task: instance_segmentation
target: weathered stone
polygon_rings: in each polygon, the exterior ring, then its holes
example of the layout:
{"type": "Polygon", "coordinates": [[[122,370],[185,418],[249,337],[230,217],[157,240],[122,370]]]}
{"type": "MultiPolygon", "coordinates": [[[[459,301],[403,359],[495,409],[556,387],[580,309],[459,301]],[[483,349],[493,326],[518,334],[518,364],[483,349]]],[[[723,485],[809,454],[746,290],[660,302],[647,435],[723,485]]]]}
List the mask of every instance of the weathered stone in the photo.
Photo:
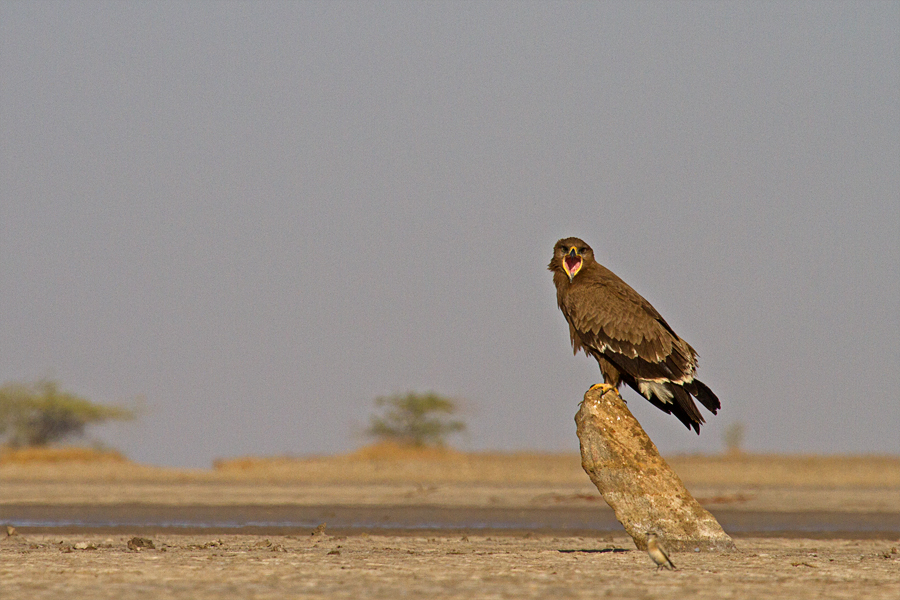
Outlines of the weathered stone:
{"type": "Polygon", "coordinates": [[[713,516],[692,497],[678,476],[667,464],[617,392],[609,388],[597,386],[587,391],[576,417],[577,431],[581,446],[582,466],[618,519],[640,550],[647,550],[646,536],[648,532],[654,531],[670,550],[734,550],[735,545],[713,516]]]}

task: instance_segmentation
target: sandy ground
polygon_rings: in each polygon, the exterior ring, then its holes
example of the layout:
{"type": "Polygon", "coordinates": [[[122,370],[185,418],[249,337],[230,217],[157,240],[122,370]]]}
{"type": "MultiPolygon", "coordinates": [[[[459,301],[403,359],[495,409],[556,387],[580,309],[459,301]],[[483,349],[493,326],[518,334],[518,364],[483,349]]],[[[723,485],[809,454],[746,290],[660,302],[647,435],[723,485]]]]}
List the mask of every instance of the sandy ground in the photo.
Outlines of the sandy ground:
{"type": "Polygon", "coordinates": [[[563,537],[543,535],[488,537],[467,534],[448,537],[359,535],[335,538],[329,535],[253,536],[151,535],[154,548],[129,547],[129,536],[59,535],[15,536],[0,542],[0,595],[5,600],[55,598],[385,598],[635,598],[831,598],[895,600],[900,597],[900,559],[895,543],[869,540],[739,539],[739,553],[677,553],[671,558],[679,570],[657,572],[645,553],[638,552],[625,537],[603,538],[563,537]]]}
{"type": "Polygon", "coordinates": [[[242,514],[241,510],[302,512],[330,506],[348,513],[375,514],[381,509],[412,516],[438,511],[459,516],[464,524],[454,531],[411,529],[399,536],[395,530],[327,527],[325,534],[311,535],[312,528],[277,528],[265,535],[232,535],[224,531],[122,526],[108,529],[19,527],[15,536],[0,535],[0,596],[3,600],[72,597],[99,598],[536,598],[854,598],[900,599],[900,459],[892,457],[676,457],[668,459],[700,502],[720,517],[758,519],[758,514],[785,515],[782,525],[818,512],[851,522],[869,519],[886,523],[877,535],[767,534],[771,537],[736,536],[737,553],[675,553],[676,572],[656,572],[653,563],[620,531],[592,531],[465,528],[465,520],[475,514],[512,514],[599,515],[607,509],[573,456],[443,454],[431,456],[363,455],[306,459],[238,459],[220,462],[216,469],[191,471],[167,470],[121,462],[9,461],[0,463],[0,524],[16,510],[53,519],[78,509],[120,514],[164,514],[168,511],[209,511],[213,514],[242,514]],[[138,536],[152,540],[153,548],[129,541],[138,536]]]}

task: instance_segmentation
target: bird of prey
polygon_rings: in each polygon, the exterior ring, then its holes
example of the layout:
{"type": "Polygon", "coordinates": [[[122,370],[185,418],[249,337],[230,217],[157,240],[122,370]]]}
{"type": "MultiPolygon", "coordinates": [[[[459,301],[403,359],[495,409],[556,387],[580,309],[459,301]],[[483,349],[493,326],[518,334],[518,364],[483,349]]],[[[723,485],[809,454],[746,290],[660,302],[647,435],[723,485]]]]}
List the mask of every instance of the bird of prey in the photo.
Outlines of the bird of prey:
{"type": "Polygon", "coordinates": [[[660,543],[656,534],[650,531],[647,535],[647,550],[651,559],[657,566],[657,571],[664,568],[671,570],[677,569],[660,543]]]}
{"type": "Polygon", "coordinates": [[[700,425],[705,422],[691,396],[715,415],[721,405],[718,398],[707,386],[694,377],[698,364],[696,351],[678,336],[651,304],[607,268],[596,262],[592,248],[579,238],[571,237],[558,240],[548,269],[553,272],[558,305],[569,325],[571,342],[575,354],[580,350],[597,359],[606,387],[617,389],[624,383],[634,389],[658,408],[678,418],[689,429],[693,428],[699,435],[700,425]]]}

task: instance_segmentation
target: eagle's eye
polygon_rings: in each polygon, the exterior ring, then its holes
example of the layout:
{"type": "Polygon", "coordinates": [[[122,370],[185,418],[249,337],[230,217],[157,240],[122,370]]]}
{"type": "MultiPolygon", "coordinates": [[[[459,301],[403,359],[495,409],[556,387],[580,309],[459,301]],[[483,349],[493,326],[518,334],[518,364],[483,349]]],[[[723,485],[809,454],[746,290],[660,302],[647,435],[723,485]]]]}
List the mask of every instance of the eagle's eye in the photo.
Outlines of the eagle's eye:
{"type": "Polygon", "coordinates": [[[583,247],[579,249],[579,253],[582,254],[584,254],[588,252],[588,248],[584,247],[583,247]]]}

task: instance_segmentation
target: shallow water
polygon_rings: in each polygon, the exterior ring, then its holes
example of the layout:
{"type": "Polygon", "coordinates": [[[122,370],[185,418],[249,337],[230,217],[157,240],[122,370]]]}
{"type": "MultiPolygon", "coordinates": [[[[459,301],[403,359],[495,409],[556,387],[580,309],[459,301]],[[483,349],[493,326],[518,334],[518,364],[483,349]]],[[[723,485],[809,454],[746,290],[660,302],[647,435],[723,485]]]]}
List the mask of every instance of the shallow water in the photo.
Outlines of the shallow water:
{"type": "MultiPolygon", "coordinates": [[[[622,528],[611,510],[598,507],[511,508],[426,506],[246,505],[213,506],[205,505],[164,505],[142,504],[94,505],[83,504],[61,505],[18,504],[0,506],[0,522],[31,530],[104,530],[128,528],[147,528],[155,530],[174,530],[285,533],[306,532],[322,523],[327,523],[330,530],[357,532],[436,530],[468,530],[557,532],[561,534],[621,532],[622,528]]],[[[878,534],[895,537],[900,534],[900,513],[819,511],[795,512],[718,510],[712,512],[729,534],[775,534],[810,533],[850,537],[878,534]]]]}

